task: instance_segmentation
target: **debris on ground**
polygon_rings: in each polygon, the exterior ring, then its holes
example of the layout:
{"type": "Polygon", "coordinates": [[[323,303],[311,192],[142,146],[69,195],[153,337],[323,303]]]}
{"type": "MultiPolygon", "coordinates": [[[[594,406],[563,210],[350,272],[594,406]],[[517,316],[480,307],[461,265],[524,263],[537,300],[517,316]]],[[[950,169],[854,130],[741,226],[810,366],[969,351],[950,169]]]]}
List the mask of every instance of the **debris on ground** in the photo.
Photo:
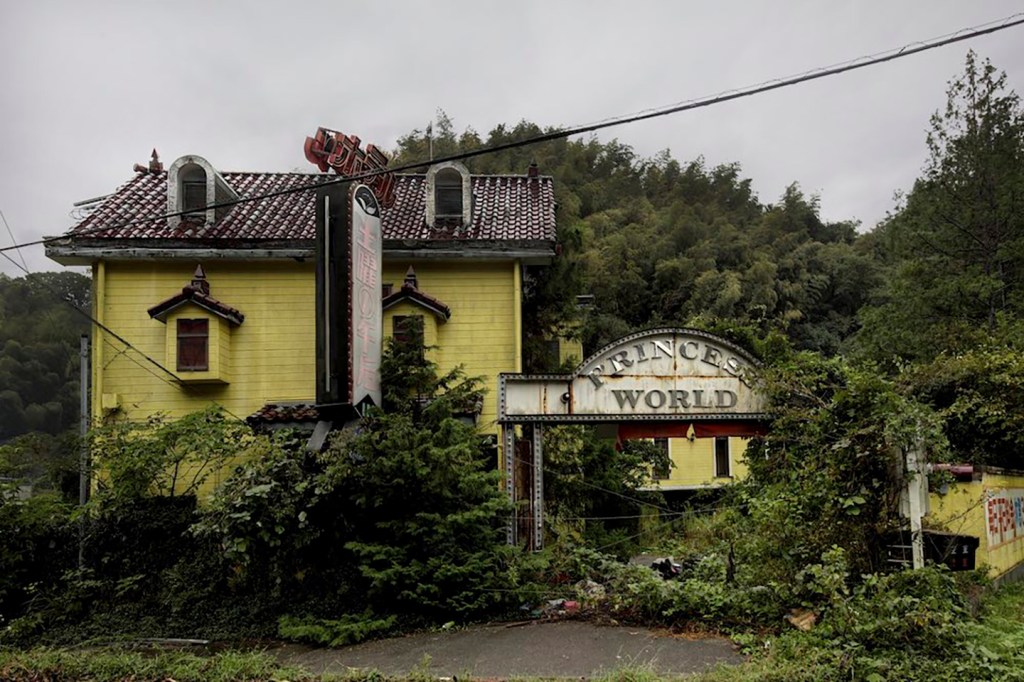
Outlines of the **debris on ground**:
{"type": "Polygon", "coordinates": [[[790,613],[784,616],[784,619],[797,629],[803,631],[810,631],[816,623],[819,615],[813,611],[798,608],[790,609],[790,613]]]}

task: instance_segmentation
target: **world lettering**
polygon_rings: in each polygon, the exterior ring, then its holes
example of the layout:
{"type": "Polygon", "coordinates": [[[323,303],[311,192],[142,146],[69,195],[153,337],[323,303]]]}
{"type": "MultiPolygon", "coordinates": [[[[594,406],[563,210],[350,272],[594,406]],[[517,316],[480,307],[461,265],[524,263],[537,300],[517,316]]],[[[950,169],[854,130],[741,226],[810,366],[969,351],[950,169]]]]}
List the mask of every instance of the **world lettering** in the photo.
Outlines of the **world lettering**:
{"type": "Polygon", "coordinates": [[[620,409],[635,408],[645,405],[649,408],[657,410],[664,409],[675,411],[694,408],[699,409],[729,409],[737,404],[737,394],[729,390],[710,390],[702,389],[682,390],[610,389],[620,409]]]}

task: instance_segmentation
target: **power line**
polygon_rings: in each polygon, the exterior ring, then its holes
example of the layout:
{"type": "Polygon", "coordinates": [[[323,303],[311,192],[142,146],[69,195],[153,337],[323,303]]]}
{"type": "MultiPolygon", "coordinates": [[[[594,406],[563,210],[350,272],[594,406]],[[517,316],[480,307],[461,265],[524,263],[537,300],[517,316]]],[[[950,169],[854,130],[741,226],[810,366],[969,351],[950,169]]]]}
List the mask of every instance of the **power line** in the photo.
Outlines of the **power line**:
{"type": "MultiPolygon", "coordinates": [[[[66,304],[79,314],[129,348],[134,350],[151,363],[176,381],[180,381],[179,377],[172,372],[157,361],[139,349],[108,327],[86,312],[76,305],[66,299],[45,281],[40,280],[39,283],[66,304]]],[[[31,271],[24,267],[2,251],[0,252],[5,258],[28,275],[32,274],[31,271]]]]}
{"type": "MultiPolygon", "coordinates": [[[[225,208],[307,191],[345,182],[366,180],[380,175],[417,169],[433,164],[464,160],[484,155],[552,141],[613,127],[711,106],[787,87],[884,63],[1000,31],[1024,24],[1024,13],[1017,13],[1008,17],[940,37],[908,44],[900,48],[847,62],[714,95],[581,126],[556,129],[544,134],[425,161],[407,163],[397,167],[371,171],[347,177],[322,178],[311,184],[210,204],[202,210],[225,208]]],[[[196,209],[176,211],[88,229],[0,248],[1,252],[83,236],[97,232],[120,229],[139,224],[159,221],[194,213],[196,209]]]]}
{"type": "MultiPolygon", "coordinates": [[[[17,246],[17,241],[14,236],[11,227],[1,209],[0,212],[0,220],[1,218],[11,239],[12,245],[17,246]]],[[[27,270],[27,263],[23,254],[19,248],[17,251],[25,270],[27,270]]]]}
{"type": "MultiPolygon", "coordinates": [[[[124,345],[127,350],[132,350],[169,377],[162,376],[143,365],[126,352],[125,357],[160,380],[174,387],[183,389],[186,393],[192,391],[195,396],[194,388],[183,381],[174,373],[166,367],[76,305],[62,296],[59,292],[44,280],[38,280],[38,283],[46,289],[58,299],[84,317],[91,323],[105,332],[124,345]]],[[[209,403],[225,412],[226,414],[244,424],[244,420],[233,413],[224,406],[216,401],[210,400],[209,403]]],[[[0,252],[1,255],[28,275],[32,274],[28,268],[24,267],[4,252],[0,252]]],[[[110,346],[115,347],[108,339],[104,339],[110,346]]]]}

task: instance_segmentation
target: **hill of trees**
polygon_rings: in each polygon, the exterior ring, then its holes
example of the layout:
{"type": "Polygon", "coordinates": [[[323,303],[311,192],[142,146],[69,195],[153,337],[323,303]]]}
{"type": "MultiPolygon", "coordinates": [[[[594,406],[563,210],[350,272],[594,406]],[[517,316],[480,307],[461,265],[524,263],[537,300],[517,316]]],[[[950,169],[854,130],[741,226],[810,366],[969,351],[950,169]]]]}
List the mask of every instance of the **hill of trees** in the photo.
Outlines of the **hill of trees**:
{"type": "MultiPolygon", "coordinates": [[[[724,330],[750,340],[783,334],[795,349],[843,356],[898,380],[905,391],[929,402],[946,419],[947,435],[959,459],[1024,468],[1024,361],[1019,349],[1024,335],[1024,115],[1018,95],[1007,89],[1005,75],[970,52],[963,72],[949,82],[947,106],[931,117],[925,171],[885,222],[863,233],[855,221],[824,222],[817,201],[793,182],[777,200],[763,204],[736,163],[710,167],[701,159],[680,162],[668,150],[644,159],[618,140],[564,139],[481,156],[466,161],[474,173],[523,173],[532,161],[555,179],[561,256],[552,268],[532,273],[524,314],[533,335],[524,346],[526,368],[535,371],[554,370],[541,341],[557,334],[581,334],[586,353],[631,331],[656,325],[682,325],[724,330]],[[574,307],[576,294],[594,294],[594,307],[583,314],[574,307]]],[[[527,121],[494,128],[484,138],[470,128],[458,134],[451,119],[441,113],[429,141],[425,131],[415,130],[399,140],[395,162],[403,164],[427,158],[430,143],[436,157],[524,139],[549,131],[527,121]]]]}
{"type": "Polygon", "coordinates": [[[0,444],[29,431],[57,434],[77,424],[79,415],[79,336],[89,331],[89,322],[68,306],[66,300],[88,311],[90,279],[74,272],[43,272],[16,279],[0,275],[0,444]]]}

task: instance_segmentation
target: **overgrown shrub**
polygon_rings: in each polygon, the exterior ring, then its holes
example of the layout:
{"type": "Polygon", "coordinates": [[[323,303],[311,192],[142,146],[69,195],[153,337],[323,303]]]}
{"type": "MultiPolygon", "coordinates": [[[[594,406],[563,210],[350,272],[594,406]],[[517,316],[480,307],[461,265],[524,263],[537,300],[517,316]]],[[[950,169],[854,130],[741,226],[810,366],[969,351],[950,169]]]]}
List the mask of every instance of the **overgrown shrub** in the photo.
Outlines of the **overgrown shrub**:
{"type": "Polygon", "coordinates": [[[53,494],[45,494],[22,500],[14,496],[13,491],[0,489],[0,634],[11,621],[22,615],[42,589],[59,581],[63,572],[73,566],[78,548],[78,534],[70,519],[70,507],[53,494]]]}
{"type": "Polygon", "coordinates": [[[626,441],[618,450],[612,440],[599,438],[592,428],[579,425],[548,427],[544,433],[544,457],[546,519],[552,542],[601,548],[623,559],[627,558],[637,551],[645,539],[642,526],[646,514],[664,506],[664,498],[659,492],[640,489],[650,484],[652,471],[668,467],[670,463],[664,451],[647,440],[626,441]]]}
{"type": "Polygon", "coordinates": [[[488,442],[460,416],[478,409],[482,397],[476,381],[465,378],[459,369],[440,376],[421,348],[394,343],[386,349],[382,366],[386,410],[372,410],[354,430],[337,434],[324,452],[314,453],[266,440],[259,457],[244,463],[218,491],[194,530],[197,535],[217,542],[234,568],[233,582],[241,589],[256,591],[278,601],[302,621],[287,620],[289,633],[297,622],[325,624],[310,627],[336,633],[350,625],[348,614],[372,613],[357,622],[398,616],[406,624],[475,617],[509,602],[506,591],[518,554],[505,545],[505,527],[511,510],[499,486],[499,473],[489,467],[488,442]]]}

